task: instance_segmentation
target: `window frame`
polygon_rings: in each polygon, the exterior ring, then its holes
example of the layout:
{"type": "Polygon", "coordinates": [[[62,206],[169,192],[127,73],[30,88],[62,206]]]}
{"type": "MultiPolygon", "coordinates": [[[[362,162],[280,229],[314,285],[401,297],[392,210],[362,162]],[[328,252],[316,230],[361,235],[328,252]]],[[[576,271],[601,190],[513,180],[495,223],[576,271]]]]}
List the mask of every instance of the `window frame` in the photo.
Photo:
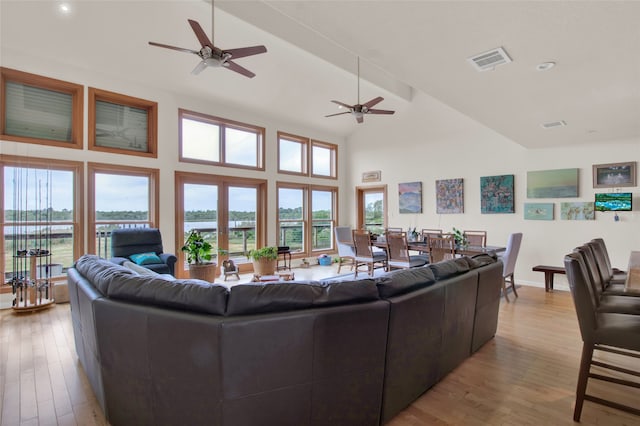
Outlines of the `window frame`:
{"type": "Polygon", "coordinates": [[[335,242],[333,236],[333,229],[339,222],[338,211],[339,187],[333,186],[306,184],[302,184],[292,182],[276,181],[276,232],[276,244],[281,246],[280,235],[280,227],[281,221],[279,215],[280,206],[279,199],[279,189],[298,189],[303,191],[303,207],[302,218],[295,222],[302,221],[304,228],[302,246],[303,248],[301,252],[293,252],[294,258],[299,258],[308,256],[312,256],[335,251],[335,242]],[[312,234],[311,230],[314,222],[313,216],[312,191],[319,191],[330,192],[333,194],[332,207],[332,219],[322,219],[322,221],[331,221],[331,244],[329,248],[325,249],[313,249],[312,234]]]}
{"type": "Polygon", "coordinates": [[[90,150],[120,154],[157,158],[157,125],[158,121],[157,114],[158,106],[157,102],[147,100],[91,87],[88,87],[88,149],[90,150]],[[145,110],[147,114],[147,151],[139,151],[113,147],[102,146],[96,144],[96,101],[101,101],[145,110]]]}
{"type": "Polygon", "coordinates": [[[87,162],[88,173],[88,195],[87,232],[90,237],[88,238],[87,251],[89,253],[97,254],[96,239],[98,222],[96,222],[95,201],[96,190],[95,185],[95,178],[96,174],[110,174],[130,176],[143,176],[149,178],[149,216],[148,220],[140,223],[145,223],[151,228],[159,228],[159,169],[128,166],[103,163],[87,162]]]}
{"type": "Polygon", "coordinates": [[[84,88],[82,85],[38,75],[4,67],[0,67],[0,99],[4,100],[0,104],[0,137],[4,140],[16,142],[36,144],[75,149],[83,149],[83,114],[84,88]],[[7,134],[6,129],[6,82],[12,82],[41,89],[69,94],[72,98],[71,117],[71,141],[59,141],[55,140],[29,137],[7,134]]]}
{"type": "Polygon", "coordinates": [[[179,107],[178,112],[178,158],[179,162],[211,165],[241,169],[265,171],[265,137],[266,131],[264,127],[253,125],[185,109],[179,107]],[[213,161],[183,157],[182,122],[183,118],[219,126],[219,155],[220,161],[213,161]],[[227,128],[254,133],[258,136],[256,157],[258,165],[254,166],[243,165],[239,164],[226,162],[226,134],[225,130],[227,128]]]}
{"type": "Polygon", "coordinates": [[[337,180],[338,178],[338,145],[326,142],[315,140],[311,140],[310,143],[311,144],[310,151],[310,176],[316,178],[328,179],[337,180]],[[326,175],[318,174],[314,173],[314,147],[319,147],[327,149],[330,151],[330,162],[331,160],[330,169],[330,174],[326,175]]]}
{"type": "Polygon", "coordinates": [[[277,133],[277,173],[284,174],[302,176],[309,176],[309,158],[310,142],[309,138],[279,131],[277,133]],[[281,169],[281,149],[280,145],[282,138],[289,142],[295,142],[301,144],[301,155],[300,162],[302,170],[299,172],[281,169]]]}
{"type": "MultiPolygon", "coordinates": [[[[83,254],[84,236],[83,220],[84,216],[84,166],[82,162],[75,161],[59,160],[47,158],[26,157],[0,154],[0,187],[4,189],[4,171],[5,167],[13,167],[34,168],[51,170],[67,171],[73,173],[73,216],[71,222],[64,222],[58,223],[64,225],[71,225],[73,228],[73,256],[76,258],[83,254]]],[[[0,197],[0,223],[3,228],[8,225],[4,214],[5,210],[4,201],[4,197],[0,197]]],[[[7,252],[6,254],[3,248],[0,252],[0,270],[4,277],[7,252]]],[[[4,232],[0,232],[0,247],[5,247],[5,243],[4,232]]],[[[51,224],[58,225],[53,220],[51,224]]],[[[66,280],[66,278],[62,278],[59,280],[66,280]]]]}

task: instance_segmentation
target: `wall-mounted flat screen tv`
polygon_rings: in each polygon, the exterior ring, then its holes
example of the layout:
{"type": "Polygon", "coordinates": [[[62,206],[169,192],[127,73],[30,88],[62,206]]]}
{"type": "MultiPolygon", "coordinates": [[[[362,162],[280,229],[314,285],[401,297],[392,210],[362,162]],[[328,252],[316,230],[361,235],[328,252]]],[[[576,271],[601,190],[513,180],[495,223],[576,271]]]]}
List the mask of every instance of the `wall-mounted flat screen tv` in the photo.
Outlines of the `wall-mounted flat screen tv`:
{"type": "Polygon", "coordinates": [[[632,193],[595,193],[595,210],[600,211],[632,211],[632,193]]]}

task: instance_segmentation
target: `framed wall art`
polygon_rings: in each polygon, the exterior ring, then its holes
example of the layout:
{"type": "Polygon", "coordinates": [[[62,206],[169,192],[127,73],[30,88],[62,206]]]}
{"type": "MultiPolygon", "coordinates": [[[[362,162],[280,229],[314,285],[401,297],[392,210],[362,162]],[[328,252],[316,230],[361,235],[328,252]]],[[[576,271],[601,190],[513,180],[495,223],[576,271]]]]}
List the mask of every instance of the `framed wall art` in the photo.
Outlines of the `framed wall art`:
{"type": "Polygon", "coordinates": [[[527,198],[555,198],[578,197],[578,168],[571,168],[569,169],[559,169],[553,170],[531,171],[527,172],[527,198]]]}
{"type": "Polygon", "coordinates": [[[158,103],[89,87],[89,112],[88,116],[89,126],[89,149],[95,150],[150,157],[157,157],[157,104],[158,103]]]}
{"type": "Polygon", "coordinates": [[[363,172],[362,175],[362,181],[363,183],[370,182],[380,182],[381,180],[381,172],[382,171],[378,170],[377,171],[373,171],[363,172]]]}
{"type": "Polygon", "coordinates": [[[561,220],[595,220],[594,202],[561,202],[561,220]]]}
{"type": "Polygon", "coordinates": [[[554,203],[524,203],[524,220],[554,220],[554,203]]]}
{"type": "Polygon", "coordinates": [[[488,176],[480,178],[481,206],[481,214],[504,213],[515,213],[514,190],[514,175],[500,175],[498,176],[488,176]]]}
{"type": "Polygon", "coordinates": [[[422,182],[411,182],[409,183],[399,183],[399,213],[422,213],[422,182]]]}
{"type": "Polygon", "coordinates": [[[439,214],[447,214],[464,213],[463,187],[463,178],[459,178],[455,179],[436,180],[436,212],[439,214]]]}
{"type": "Polygon", "coordinates": [[[614,163],[593,165],[593,169],[592,173],[593,177],[593,188],[633,187],[637,186],[636,181],[636,162],[626,162],[622,163],[614,163]]]}

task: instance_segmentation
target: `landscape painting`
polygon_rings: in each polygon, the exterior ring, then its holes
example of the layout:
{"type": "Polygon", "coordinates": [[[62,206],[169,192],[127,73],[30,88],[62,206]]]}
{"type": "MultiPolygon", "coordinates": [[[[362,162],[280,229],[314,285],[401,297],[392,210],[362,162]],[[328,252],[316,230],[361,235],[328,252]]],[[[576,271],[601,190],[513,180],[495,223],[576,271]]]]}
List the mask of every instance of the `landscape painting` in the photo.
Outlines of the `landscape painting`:
{"type": "Polygon", "coordinates": [[[399,213],[422,213],[422,182],[412,182],[408,183],[399,183],[399,213]]]}
{"type": "Polygon", "coordinates": [[[578,168],[572,168],[570,169],[563,169],[536,171],[531,171],[527,172],[527,198],[555,198],[578,197],[578,168]]]}
{"type": "Polygon", "coordinates": [[[561,220],[595,220],[594,202],[561,202],[561,220]]]}
{"type": "Polygon", "coordinates": [[[515,213],[514,190],[514,175],[500,175],[498,176],[488,176],[480,178],[481,202],[481,214],[504,213],[515,213]]]}
{"type": "Polygon", "coordinates": [[[436,180],[436,210],[438,214],[449,214],[462,213],[464,212],[463,189],[463,181],[462,177],[457,179],[436,180]]]}
{"type": "Polygon", "coordinates": [[[554,216],[554,203],[524,203],[524,220],[553,220],[554,216]]]}

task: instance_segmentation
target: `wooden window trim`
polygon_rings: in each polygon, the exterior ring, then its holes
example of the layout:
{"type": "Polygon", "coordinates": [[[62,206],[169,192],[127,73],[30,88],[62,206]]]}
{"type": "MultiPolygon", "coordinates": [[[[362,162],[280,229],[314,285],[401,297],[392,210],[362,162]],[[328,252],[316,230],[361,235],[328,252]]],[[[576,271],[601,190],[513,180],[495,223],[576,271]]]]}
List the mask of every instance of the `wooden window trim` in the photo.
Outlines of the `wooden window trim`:
{"type": "Polygon", "coordinates": [[[383,208],[383,226],[385,229],[388,225],[388,197],[387,184],[382,185],[370,186],[356,186],[355,190],[356,204],[356,229],[361,229],[364,225],[364,211],[365,207],[363,204],[364,194],[368,192],[382,192],[384,201],[383,208]]]}
{"type": "Polygon", "coordinates": [[[83,149],[83,111],[84,89],[82,85],[42,76],[4,67],[0,67],[0,99],[4,100],[0,104],[0,137],[4,140],[17,142],[47,145],[66,148],[79,149],[83,149]],[[6,134],[6,83],[10,81],[39,88],[54,91],[70,94],[72,97],[72,110],[71,141],[67,142],[36,138],[25,137],[6,134]]]}
{"type": "Polygon", "coordinates": [[[157,102],[150,101],[130,96],[107,91],[91,87],[88,88],[88,100],[89,104],[88,113],[88,150],[130,155],[153,158],[157,158],[157,126],[158,120],[157,115],[158,106],[157,102]],[[96,145],[96,101],[102,101],[111,103],[145,110],[147,113],[147,152],[115,148],[96,145]]]}
{"type": "Polygon", "coordinates": [[[178,113],[178,158],[180,162],[211,165],[239,169],[265,171],[265,144],[266,128],[228,119],[179,108],[178,113]],[[182,156],[182,122],[183,118],[189,119],[219,126],[220,133],[219,137],[220,143],[219,161],[210,161],[190,158],[182,156]],[[226,140],[225,129],[228,128],[250,132],[255,132],[258,137],[258,143],[256,157],[258,162],[257,167],[230,163],[226,163],[225,148],[226,140]]]}
{"type": "Polygon", "coordinates": [[[309,138],[279,131],[277,133],[277,172],[281,174],[300,176],[309,176],[309,138]],[[298,172],[286,170],[282,170],[280,167],[281,162],[280,139],[285,139],[294,142],[298,142],[302,146],[301,153],[301,163],[302,171],[298,172]]]}
{"type": "Polygon", "coordinates": [[[310,159],[310,176],[316,178],[336,180],[338,179],[338,145],[320,141],[315,140],[311,140],[310,159]],[[330,175],[321,175],[313,173],[314,168],[313,149],[315,146],[325,148],[330,150],[331,156],[330,175]]]}
{"type": "MultiPolygon", "coordinates": [[[[0,187],[4,188],[4,167],[20,167],[39,168],[64,171],[69,171],[74,174],[73,189],[74,193],[73,202],[73,217],[71,224],[74,230],[73,243],[73,253],[77,258],[84,253],[84,229],[83,225],[84,211],[84,166],[82,162],[75,161],[59,160],[47,158],[26,157],[0,154],[0,162],[2,173],[0,173],[0,187]]],[[[5,212],[4,198],[0,196],[0,224],[5,224],[4,210],[5,212]]],[[[5,254],[4,250],[0,250],[0,269],[4,277],[5,254]]],[[[0,232],[0,247],[5,247],[4,232],[0,232]]]]}
{"type": "MultiPolygon", "coordinates": [[[[150,227],[159,228],[159,169],[151,168],[145,168],[111,164],[90,162],[87,164],[88,170],[88,198],[87,202],[88,208],[88,215],[87,231],[91,237],[88,240],[88,253],[96,253],[95,238],[96,223],[95,210],[95,175],[99,173],[135,176],[143,176],[149,178],[149,217],[150,227]]],[[[126,191],[125,187],[122,191],[126,191]]]]}

